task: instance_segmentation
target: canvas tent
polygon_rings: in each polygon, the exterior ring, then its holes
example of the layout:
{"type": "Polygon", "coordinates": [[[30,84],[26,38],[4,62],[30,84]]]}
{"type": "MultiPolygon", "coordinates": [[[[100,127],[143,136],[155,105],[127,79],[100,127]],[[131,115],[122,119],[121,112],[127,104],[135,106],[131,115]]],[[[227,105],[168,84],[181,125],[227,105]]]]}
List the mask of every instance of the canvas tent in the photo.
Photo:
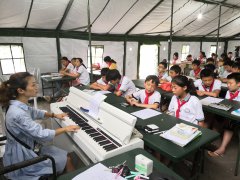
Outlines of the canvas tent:
{"type": "Polygon", "coordinates": [[[46,0],[0,0],[0,43],[19,43],[23,44],[26,67],[39,67],[42,72],[58,71],[58,59],[62,56],[74,57],[78,56],[83,58],[86,65],[88,57],[87,51],[89,44],[89,27],[91,27],[91,44],[96,46],[100,44],[104,46],[104,52],[103,56],[110,55],[118,62],[121,72],[134,79],[137,77],[139,62],[139,48],[141,44],[159,44],[159,59],[168,58],[168,48],[170,36],[172,31],[172,40],[171,55],[176,51],[181,54],[181,48],[183,44],[189,44],[191,54],[196,57],[202,48],[208,55],[210,51],[210,45],[218,45],[218,54],[228,51],[233,51],[238,44],[238,38],[240,31],[240,0],[129,0],[54,0],[50,1],[46,0]],[[198,20],[197,15],[202,13],[202,19],[198,20]],[[88,11],[88,2],[89,4],[89,14],[88,11]],[[172,10],[172,2],[174,3],[172,10]]]}

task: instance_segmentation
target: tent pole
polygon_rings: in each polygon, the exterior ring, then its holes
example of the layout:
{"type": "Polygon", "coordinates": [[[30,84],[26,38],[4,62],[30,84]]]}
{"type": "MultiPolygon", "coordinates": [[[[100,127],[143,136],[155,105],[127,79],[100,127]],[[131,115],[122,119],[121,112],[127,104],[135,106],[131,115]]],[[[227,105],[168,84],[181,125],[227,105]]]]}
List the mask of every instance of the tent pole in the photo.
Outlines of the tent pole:
{"type": "Polygon", "coordinates": [[[203,41],[201,39],[200,44],[200,51],[202,51],[202,47],[203,41]]]}
{"type": "Polygon", "coordinates": [[[90,7],[89,0],[88,1],[88,10],[87,8],[88,16],[88,29],[89,35],[88,33],[89,37],[89,46],[90,60],[90,71],[91,73],[90,78],[90,82],[94,81],[93,80],[93,76],[92,65],[92,56],[91,41],[91,30],[90,15],[90,7]]]}
{"type": "Polygon", "coordinates": [[[127,38],[125,38],[124,43],[124,49],[123,62],[123,77],[126,73],[126,50],[127,46],[126,48],[127,44],[127,38]]]}
{"type": "Polygon", "coordinates": [[[137,57],[137,79],[139,79],[139,75],[140,61],[140,50],[142,43],[140,42],[138,42],[138,46],[137,57]]]}
{"type": "Polygon", "coordinates": [[[219,11],[218,24],[217,38],[216,47],[216,56],[218,52],[219,36],[220,27],[221,17],[221,4],[219,7],[219,11]]]}
{"type": "Polygon", "coordinates": [[[58,72],[61,68],[61,62],[60,61],[61,55],[60,42],[59,34],[57,31],[56,42],[57,49],[58,63],[58,72]]]}
{"type": "Polygon", "coordinates": [[[173,10],[174,0],[172,0],[171,9],[171,19],[170,32],[170,36],[168,42],[168,72],[169,74],[170,62],[171,54],[172,40],[172,36],[173,22],[173,10]]]}

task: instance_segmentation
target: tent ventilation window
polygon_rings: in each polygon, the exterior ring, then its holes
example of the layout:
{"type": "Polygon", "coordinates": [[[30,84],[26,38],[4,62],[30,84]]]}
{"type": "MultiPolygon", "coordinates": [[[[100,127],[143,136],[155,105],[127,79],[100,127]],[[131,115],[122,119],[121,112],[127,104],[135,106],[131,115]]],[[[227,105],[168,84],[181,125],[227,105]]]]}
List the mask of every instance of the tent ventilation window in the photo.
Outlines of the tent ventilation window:
{"type": "Polygon", "coordinates": [[[189,55],[190,50],[190,46],[188,45],[183,45],[182,47],[181,60],[186,60],[187,55],[189,55]]]}

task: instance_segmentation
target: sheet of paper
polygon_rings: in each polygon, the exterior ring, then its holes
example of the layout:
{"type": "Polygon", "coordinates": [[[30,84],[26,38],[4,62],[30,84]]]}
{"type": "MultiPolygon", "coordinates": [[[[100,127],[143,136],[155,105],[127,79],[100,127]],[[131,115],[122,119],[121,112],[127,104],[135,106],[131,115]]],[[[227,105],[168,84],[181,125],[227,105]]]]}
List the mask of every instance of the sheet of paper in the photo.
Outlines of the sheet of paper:
{"type": "Polygon", "coordinates": [[[86,89],[82,90],[82,91],[90,95],[94,95],[95,94],[95,90],[86,89]]]}
{"type": "Polygon", "coordinates": [[[112,92],[108,91],[105,91],[101,90],[103,91],[99,91],[99,93],[104,94],[108,94],[112,92]]]}
{"type": "Polygon", "coordinates": [[[207,97],[205,98],[201,100],[200,100],[203,105],[208,105],[212,103],[219,103],[224,100],[220,98],[208,97],[207,97]]]}
{"type": "Polygon", "coordinates": [[[107,96],[100,94],[102,93],[96,92],[98,93],[94,94],[90,102],[89,111],[89,113],[87,113],[96,119],[98,118],[99,107],[102,102],[103,102],[106,97],[107,96]]]}
{"type": "Polygon", "coordinates": [[[100,163],[99,163],[88,169],[82,173],[74,177],[73,180],[116,180],[124,180],[124,178],[120,176],[119,175],[116,179],[116,174],[111,172],[107,167],[100,163]]]}
{"type": "Polygon", "coordinates": [[[161,112],[151,109],[142,109],[144,110],[140,110],[132,113],[131,114],[144,120],[158,115],[162,113],[161,112]]]}

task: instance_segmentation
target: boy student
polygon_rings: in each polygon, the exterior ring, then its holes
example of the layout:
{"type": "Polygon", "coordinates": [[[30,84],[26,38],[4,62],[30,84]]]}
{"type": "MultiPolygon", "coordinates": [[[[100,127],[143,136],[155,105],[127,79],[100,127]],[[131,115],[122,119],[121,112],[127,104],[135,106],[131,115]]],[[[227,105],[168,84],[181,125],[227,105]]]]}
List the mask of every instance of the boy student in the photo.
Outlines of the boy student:
{"type": "Polygon", "coordinates": [[[166,78],[168,76],[167,67],[167,63],[165,62],[160,62],[158,66],[158,72],[157,77],[158,75],[159,80],[162,79],[166,78]]]}
{"type": "Polygon", "coordinates": [[[232,65],[232,73],[236,72],[240,72],[240,63],[236,62],[232,65]]]}
{"type": "Polygon", "coordinates": [[[108,68],[102,68],[101,71],[101,78],[99,79],[95,82],[90,85],[90,88],[98,90],[106,90],[107,88],[108,82],[106,80],[106,75],[109,70],[108,68]]]}
{"type": "Polygon", "coordinates": [[[232,61],[225,61],[224,64],[224,70],[223,74],[219,76],[221,81],[223,82],[227,82],[227,76],[232,73],[232,66],[234,62],[232,61]]]}
{"type": "Polygon", "coordinates": [[[201,70],[200,66],[201,62],[198,60],[194,60],[192,63],[192,70],[190,72],[189,76],[193,78],[200,78],[200,74],[201,70]]]}
{"type": "Polygon", "coordinates": [[[211,58],[207,58],[206,63],[209,64],[215,64],[215,63],[214,59],[210,57],[211,58]]]}
{"type": "Polygon", "coordinates": [[[114,94],[118,95],[116,96],[121,96],[125,97],[127,95],[133,94],[136,90],[136,88],[133,82],[129,78],[125,76],[121,76],[118,70],[114,69],[113,70],[109,70],[106,76],[106,80],[109,82],[107,90],[111,89],[111,86],[114,87],[114,94]]]}
{"type": "Polygon", "coordinates": [[[159,80],[157,76],[153,75],[150,75],[146,77],[144,85],[145,89],[140,90],[136,92],[131,95],[126,96],[126,99],[128,103],[132,106],[134,106],[146,108],[159,109],[161,96],[159,92],[156,91],[156,89],[159,83],[159,80]]]}
{"type": "Polygon", "coordinates": [[[212,70],[208,69],[203,69],[200,74],[200,77],[201,79],[195,81],[194,84],[197,89],[198,87],[197,94],[199,96],[207,96],[218,97],[221,90],[221,86],[222,84],[220,80],[214,78],[214,72],[212,70]]]}
{"type": "MultiPolygon", "coordinates": [[[[240,124],[234,121],[225,120],[224,125],[224,130],[223,139],[221,144],[219,148],[213,152],[209,151],[208,154],[213,157],[218,157],[223,155],[233,135],[233,131],[236,126],[240,126],[238,125],[240,124]]],[[[226,99],[238,101],[240,101],[240,73],[233,73],[227,76],[228,81],[227,84],[229,90],[227,92],[225,98],[226,99]]]]}
{"type": "Polygon", "coordinates": [[[170,69],[169,74],[170,75],[165,78],[162,78],[160,81],[160,83],[169,82],[171,82],[174,77],[181,74],[181,68],[177,65],[173,65],[170,69]]]}

